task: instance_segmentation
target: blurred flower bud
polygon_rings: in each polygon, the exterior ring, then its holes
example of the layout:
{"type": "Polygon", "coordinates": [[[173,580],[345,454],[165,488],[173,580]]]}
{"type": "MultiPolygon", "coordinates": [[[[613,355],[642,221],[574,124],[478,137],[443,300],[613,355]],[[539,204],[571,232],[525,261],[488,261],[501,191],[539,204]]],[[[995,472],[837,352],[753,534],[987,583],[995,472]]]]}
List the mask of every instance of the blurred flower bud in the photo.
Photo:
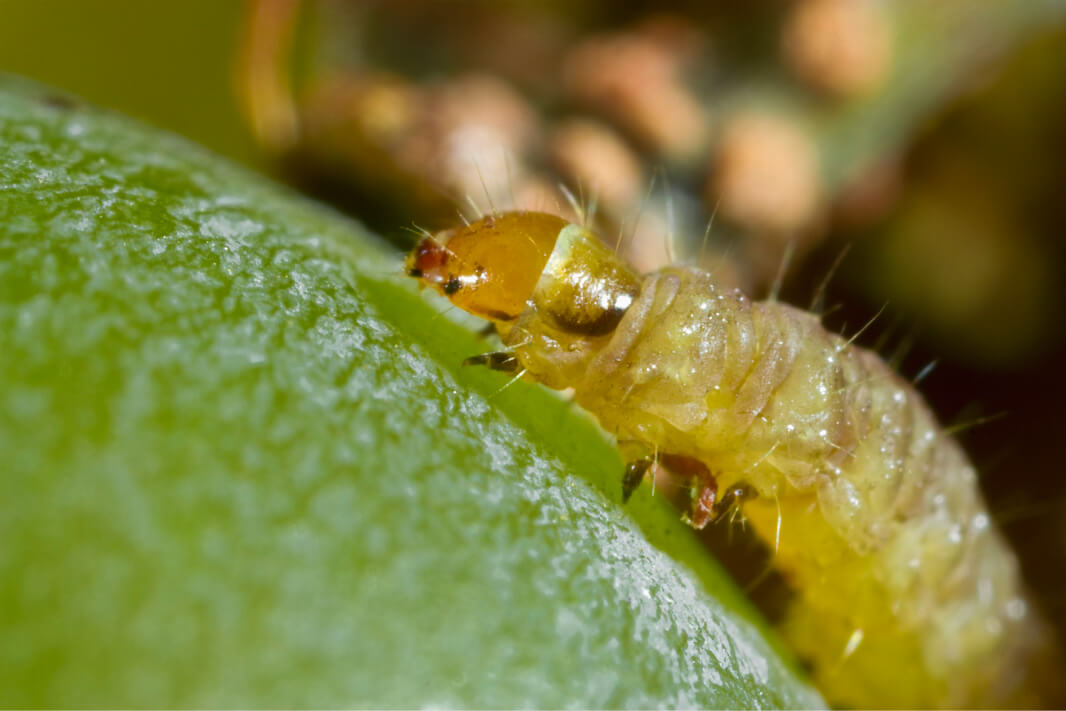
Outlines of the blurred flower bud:
{"type": "Polygon", "coordinates": [[[764,112],[751,112],[732,117],[724,128],[715,160],[707,195],[709,205],[719,204],[719,215],[729,221],[755,231],[788,235],[807,227],[816,216],[820,206],[822,188],[816,149],[810,136],[789,118],[764,112]]]}
{"type": "Polygon", "coordinates": [[[617,215],[639,201],[646,182],[640,161],[630,147],[611,128],[596,121],[580,119],[571,119],[558,124],[549,136],[548,145],[550,160],[570,187],[581,191],[611,213],[617,215]]]}
{"type": "Polygon", "coordinates": [[[869,93],[880,85],[889,71],[892,59],[892,27],[878,0],[801,0],[795,4],[783,30],[782,45],[785,62],[796,76],[814,88],[838,96],[855,96],[869,93]]]}
{"type": "Polygon", "coordinates": [[[708,116],[697,98],[681,81],[679,59],[657,38],[643,36],[635,31],[597,36],[581,42],[569,53],[564,62],[564,89],[575,102],[607,117],[651,151],[681,163],[693,161],[703,151],[709,136],[708,116]]]}

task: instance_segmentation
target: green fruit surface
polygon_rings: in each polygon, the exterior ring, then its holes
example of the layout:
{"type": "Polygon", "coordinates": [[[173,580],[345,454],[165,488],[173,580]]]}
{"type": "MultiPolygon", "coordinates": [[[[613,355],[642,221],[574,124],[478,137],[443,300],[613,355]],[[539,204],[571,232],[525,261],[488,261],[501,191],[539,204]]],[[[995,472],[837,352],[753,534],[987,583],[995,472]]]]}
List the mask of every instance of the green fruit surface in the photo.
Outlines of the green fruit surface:
{"type": "Polygon", "coordinates": [[[814,706],[823,703],[780,653],[746,603],[661,497],[642,490],[627,509],[619,505],[619,456],[586,416],[535,384],[517,383],[496,395],[506,378],[458,366],[463,357],[487,348],[398,276],[399,260],[354,223],[184,142],[18,79],[0,80],[0,706],[449,706],[482,707],[814,706]]]}

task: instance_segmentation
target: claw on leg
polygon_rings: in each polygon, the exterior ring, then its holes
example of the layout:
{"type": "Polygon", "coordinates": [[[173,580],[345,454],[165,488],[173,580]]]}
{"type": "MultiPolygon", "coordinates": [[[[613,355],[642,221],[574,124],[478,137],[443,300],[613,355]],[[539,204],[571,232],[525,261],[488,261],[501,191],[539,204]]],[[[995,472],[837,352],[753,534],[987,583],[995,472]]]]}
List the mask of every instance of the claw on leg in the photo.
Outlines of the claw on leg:
{"type": "Polygon", "coordinates": [[[693,493],[689,518],[690,525],[697,530],[701,530],[714,518],[713,514],[717,492],[717,487],[715,482],[712,478],[709,482],[705,480],[698,482],[697,487],[693,489],[693,493]]]}
{"type": "Polygon", "coordinates": [[[685,521],[697,530],[704,528],[714,517],[715,506],[717,499],[717,480],[704,463],[694,458],[677,455],[665,454],[659,460],[669,470],[675,474],[685,477],[689,480],[691,494],[688,514],[685,517],[685,521]]]}

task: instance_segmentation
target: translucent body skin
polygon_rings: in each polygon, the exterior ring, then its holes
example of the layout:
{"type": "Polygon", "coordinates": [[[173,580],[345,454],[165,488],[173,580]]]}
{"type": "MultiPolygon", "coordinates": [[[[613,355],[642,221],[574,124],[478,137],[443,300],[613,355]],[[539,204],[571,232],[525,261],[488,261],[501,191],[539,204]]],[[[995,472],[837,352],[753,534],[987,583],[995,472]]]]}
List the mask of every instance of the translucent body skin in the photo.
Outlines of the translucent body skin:
{"type": "MultiPolygon", "coordinates": [[[[737,292],[722,293],[708,273],[688,268],[669,268],[638,278],[585,230],[536,213],[514,213],[482,220],[459,233],[481,234],[481,262],[497,243],[499,256],[508,255],[509,225],[537,224],[546,231],[563,224],[551,253],[535,257],[538,277],[519,316],[495,321],[515,367],[552,388],[574,388],[575,400],[629,448],[698,461],[711,473],[718,491],[745,484],[758,495],[743,502],[743,512],[763,541],[776,550],[774,562],[796,594],[782,630],[798,654],[809,661],[824,692],[836,704],[892,707],[1037,705],[1046,669],[1054,679],[1054,651],[1038,615],[1026,601],[1015,557],[991,523],[971,465],[958,445],[941,429],[919,395],[876,355],[824,330],[815,316],[783,304],[753,302],[737,292]]],[[[423,243],[420,249],[438,250],[433,260],[413,257],[412,270],[428,284],[454,283],[454,272],[486,269],[444,246],[423,243]],[[432,264],[441,274],[420,268],[432,264]]],[[[479,300],[474,288],[463,295],[466,305],[479,300]]]]}

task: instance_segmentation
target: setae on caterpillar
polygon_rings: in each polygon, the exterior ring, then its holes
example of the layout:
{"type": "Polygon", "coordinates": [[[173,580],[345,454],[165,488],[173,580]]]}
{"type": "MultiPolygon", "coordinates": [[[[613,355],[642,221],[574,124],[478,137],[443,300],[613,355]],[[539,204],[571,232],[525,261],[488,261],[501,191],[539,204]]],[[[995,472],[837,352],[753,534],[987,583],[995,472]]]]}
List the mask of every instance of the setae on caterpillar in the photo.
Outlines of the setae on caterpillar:
{"type": "Polygon", "coordinates": [[[408,273],[447,296],[456,306],[492,322],[509,351],[473,357],[470,362],[527,376],[555,389],[573,388],[575,400],[616,436],[627,462],[622,491],[627,498],[656,462],[693,480],[689,522],[698,529],[738,505],[760,538],[775,550],[774,561],[795,595],[781,630],[797,654],[809,662],[824,693],[836,704],[892,707],[1039,705],[1041,683],[1054,683],[1056,650],[1042,621],[1025,597],[1016,559],[993,525],[977,486],[975,470],[957,443],[940,427],[919,394],[875,354],[825,330],[814,315],[778,302],[753,302],[737,291],[722,291],[707,272],[672,266],[640,277],[586,229],[544,212],[507,212],[422,240],[408,258],[408,273]]]}

